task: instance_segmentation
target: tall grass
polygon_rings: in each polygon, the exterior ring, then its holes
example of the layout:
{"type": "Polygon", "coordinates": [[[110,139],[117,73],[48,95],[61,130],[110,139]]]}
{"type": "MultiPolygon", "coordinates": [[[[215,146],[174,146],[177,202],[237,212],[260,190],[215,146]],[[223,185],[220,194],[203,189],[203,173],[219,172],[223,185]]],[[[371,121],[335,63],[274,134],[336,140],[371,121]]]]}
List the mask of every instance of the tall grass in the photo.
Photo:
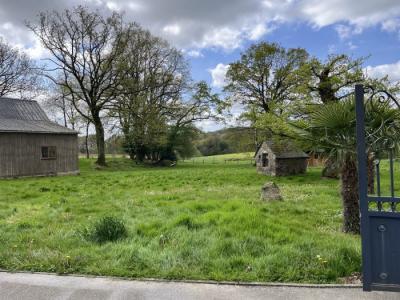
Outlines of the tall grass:
{"type": "Polygon", "coordinates": [[[201,164],[181,163],[175,168],[140,167],[126,159],[113,159],[105,170],[95,170],[92,160],[81,160],[81,175],[69,177],[31,178],[12,180],[0,180],[0,268],[10,270],[20,270],[141,277],[229,280],[331,283],[360,270],[360,241],[358,236],[346,235],[340,231],[342,216],[337,180],[320,179],[320,168],[310,169],[306,175],[272,179],[256,173],[255,168],[249,164],[201,164]],[[123,221],[128,233],[126,238],[106,243],[96,243],[84,238],[80,233],[98,219],[111,214],[123,221]],[[272,180],[278,184],[283,194],[284,202],[267,203],[260,200],[260,188],[266,180],[272,180]]]}

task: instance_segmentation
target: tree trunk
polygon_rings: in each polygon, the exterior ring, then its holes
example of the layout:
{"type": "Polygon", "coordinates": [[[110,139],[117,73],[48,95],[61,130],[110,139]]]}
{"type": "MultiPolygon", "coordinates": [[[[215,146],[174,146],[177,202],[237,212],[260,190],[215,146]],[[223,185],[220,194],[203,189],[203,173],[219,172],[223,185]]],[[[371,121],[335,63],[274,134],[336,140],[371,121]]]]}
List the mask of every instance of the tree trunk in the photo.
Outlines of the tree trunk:
{"type": "Polygon", "coordinates": [[[90,157],[89,147],[88,142],[89,134],[89,130],[90,122],[87,121],[86,124],[86,129],[85,142],[86,154],[86,158],[89,159],[90,157]]]}
{"type": "Polygon", "coordinates": [[[343,204],[343,214],[344,218],[343,223],[343,231],[347,233],[360,234],[360,210],[359,203],[358,186],[358,182],[357,169],[355,160],[348,155],[346,158],[342,168],[341,175],[341,192],[343,204]]]}
{"type": "Polygon", "coordinates": [[[146,157],[147,152],[144,145],[135,144],[135,159],[137,164],[139,164],[143,163],[146,157]]]}
{"type": "Polygon", "coordinates": [[[368,178],[368,193],[370,194],[374,194],[374,183],[375,169],[374,158],[373,154],[369,153],[368,158],[367,164],[368,178]]]}
{"type": "Polygon", "coordinates": [[[67,120],[66,109],[65,98],[66,97],[62,96],[62,107],[63,115],[64,123],[64,127],[68,128],[66,127],[68,127],[67,120]]]}
{"type": "Polygon", "coordinates": [[[101,166],[106,166],[105,151],[105,145],[104,130],[103,125],[100,118],[98,114],[93,117],[93,123],[95,127],[96,135],[96,141],[98,153],[98,155],[96,163],[97,164],[101,166]]]}

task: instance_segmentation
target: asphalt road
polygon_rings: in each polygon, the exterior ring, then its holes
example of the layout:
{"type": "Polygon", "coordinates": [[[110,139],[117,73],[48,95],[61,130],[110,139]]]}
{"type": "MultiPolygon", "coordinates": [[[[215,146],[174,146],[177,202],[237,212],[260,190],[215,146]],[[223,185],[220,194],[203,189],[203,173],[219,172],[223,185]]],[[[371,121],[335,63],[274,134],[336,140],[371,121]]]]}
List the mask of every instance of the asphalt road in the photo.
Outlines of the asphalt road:
{"type": "Polygon", "coordinates": [[[368,293],[362,292],[361,287],[326,287],[320,288],[316,287],[282,286],[252,286],[198,283],[143,281],[134,281],[100,277],[102,278],[71,276],[61,276],[45,274],[15,273],[0,272],[0,300],[51,299],[81,299],[87,300],[94,299],[98,300],[103,299],[161,299],[165,300],[174,299],[190,299],[203,300],[225,299],[229,300],[244,299],[257,299],[280,300],[284,299],[297,300],[311,300],[315,299],[322,300],[337,300],[348,299],[355,300],[374,299],[385,300],[400,299],[400,294],[394,293],[372,292],[368,293]]]}

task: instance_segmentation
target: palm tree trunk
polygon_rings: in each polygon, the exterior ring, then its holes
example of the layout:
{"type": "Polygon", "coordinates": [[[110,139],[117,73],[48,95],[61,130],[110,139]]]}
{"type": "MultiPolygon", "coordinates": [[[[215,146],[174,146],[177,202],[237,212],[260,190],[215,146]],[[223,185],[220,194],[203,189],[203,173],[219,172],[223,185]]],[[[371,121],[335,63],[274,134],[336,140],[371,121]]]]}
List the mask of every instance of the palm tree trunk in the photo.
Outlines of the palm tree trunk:
{"type": "Polygon", "coordinates": [[[359,205],[358,184],[358,180],[356,163],[354,159],[349,155],[347,155],[343,164],[341,174],[341,190],[343,205],[343,231],[347,233],[360,234],[360,209],[359,205]]]}

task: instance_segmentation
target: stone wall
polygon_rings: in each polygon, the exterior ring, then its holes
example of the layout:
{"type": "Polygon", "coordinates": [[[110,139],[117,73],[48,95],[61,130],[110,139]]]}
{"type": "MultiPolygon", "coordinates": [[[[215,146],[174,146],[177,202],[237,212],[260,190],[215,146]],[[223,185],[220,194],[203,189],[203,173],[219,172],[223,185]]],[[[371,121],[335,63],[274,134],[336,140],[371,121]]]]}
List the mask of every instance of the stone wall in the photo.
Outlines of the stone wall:
{"type": "Polygon", "coordinates": [[[281,158],[276,160],[276,166],[275,175],[278,176],[286,176],[291,175],[302,174],[306,172],[307,168],[307,159],[305,158],[281,158]]]}
{"type": "Polygon", "coordinates": [[[268,175],[275,176],[276,162],[276,157],[269,147],[264,144],[260,147],[260,148],[255,158],[257,168],[257,172],[263,174],[268,175]],[[266,153],[268,158],[268,165],[264,167],[262,163],[262,153],[266,153]]]}

